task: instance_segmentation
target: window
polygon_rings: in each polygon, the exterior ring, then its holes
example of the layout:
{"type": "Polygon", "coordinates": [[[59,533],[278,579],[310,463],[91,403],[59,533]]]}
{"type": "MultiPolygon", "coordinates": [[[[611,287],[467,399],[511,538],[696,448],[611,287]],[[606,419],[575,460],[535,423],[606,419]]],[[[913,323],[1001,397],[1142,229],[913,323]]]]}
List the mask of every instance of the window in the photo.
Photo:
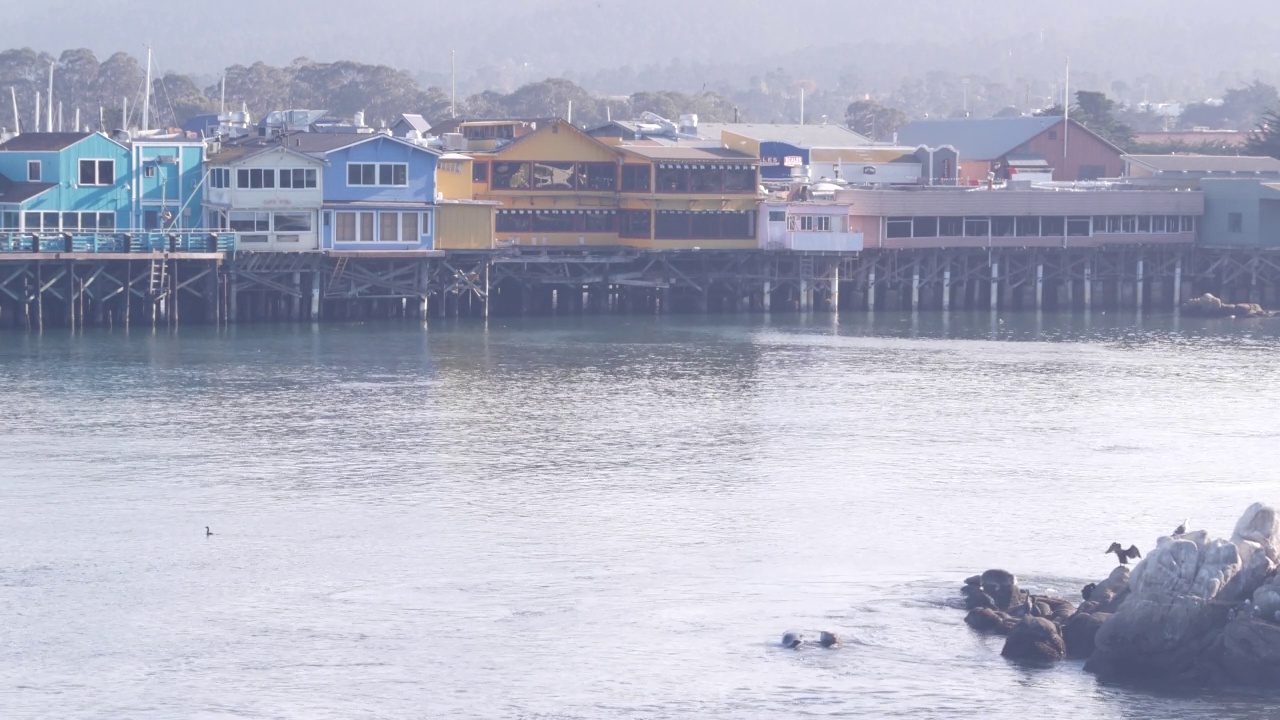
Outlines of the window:
{"type": "Polygon", "coordinates": [[[270,213],[253,211],[230,211],[229,216],[229,226],[232,231],[241,232],[266,232],[270,230],[270,213]]]}
{"type": "Polygon", "coordinates": [[[889,217],[886,222],[886,234],[888,238],[910,238],[912,235],[912,219],[908,217],[889,217]]]}
{"type": "Polygon", "coordinates": [[[1107,233],[1120,233],[1122,225],[1122,216],[1107,216],[1107,233]]]}
{"type": "Polygon", "coordinates": [[[356,226],[356,217],[357,213],[351,212],[337,212],[335,220],[336,224],[334,236],[336,242],[342,243],[357,242],[356,226]]]}
{"type": "Polygon", "coordinates": [[[1083,181],[1091,181],[1100,179],[1106,175],[1106,170],[1105,166],[1093,165],[1083,165],[1078,167],[1078,180],[1083,181]]]}
{"type": "Polygon", "coordinates": [[[621,175],[623,192],[650,192],[650,167],[647,165],[623,165],[621,175]]]}
{"type": "Polygon", "coordinates": [[[1232,233],[1243,233],[1243,214],[1239,212],[1228,213],[1228,231],[1232,233]]]}
{"type": "Polygon", "coordinates": [[[76,231],[80,229],[79,217],[79,213],[73,212],[64,212],[62,215],[62,229],[69,231],[76,231]]]}
{"type": "Polygon", "coordinates": [[[580,217],[582,218],[583,222],[582,230],[590,233],[608,233],[617,232],[617,216],[615,212],[609,211],[610,212],[589,213],[580,217]]]}
{"type": "Polygon", "coordinates": [[[1152,216],[1151,222],[1152,226],[1152,232],[1159,233],[1166,232],[1166,217],[1158,215],[1156,216],[1152,216]]]}
{"type": "Polygon", "coordinates": [[[488,182],[488,178],[489,162],[475,162],[473,165],[473,182],[482,183],[488,182]]]}
{"type": "Polygon", "coordinates": [[[154,178],[156,175],[156,166],[152,165],[146,165],[144,168],[144,178],[154,178]]]}
{"type": "Polygon", "coordinates": [[[786,212],[784,211],[770,210],[768,214],[768,222],[786,222],[786,212]]]}
{"type": "Polygon", "coordinates": [[[619,214],[620,227],[619,232],[622,237],[639,238],[647,238],[651,237],[652,221],[652,213],[647,210],[621,210],[619,214]]]}
{"type": "Polygon", "coordinates": [[[939,236],[944,237],[961,237],[964,232],[964,218],[960,217],[941,217],[939,220],[939,236]]]}
{"type": "Polygon", "coordinates": [[[1138,216],[1138,232],[1143,233],[1150,233],[1152,228],[1151,216],[1142,215],[1144,216],[1138,216]]]}
{"type": "Polygon", "coordinates": [[[532,230],[536,233],[560,233],[573,231],[573,217],[567,213],[559,213],[544,211],[539,211],[532,214],[532,230]]]}
{"type": "Polygon", "coordinates": [[[576,189],[575,174],[575,164],[571,162],[534,162],[533,167],[533,190],[571,190],[576,189]]]}
{"type": "Polygon", "coordinates": [[[1058,134],[1056,130],[1048,130],[1048,140],[1053,141],[1058,139],[1058,134]]]}
{"type": "Polygon", "coordinates": [[[937,237],[938,233],[938,217],[927,216],[929,217],[917,217],[913,218],[912,236],[918,238],[928,238],[937,237]]]}
{"type": "Polygon", "coordinates": [[[577,170],[578,176],[577,185],[579,189],[591,191],[615,191],[617,187],[617,165],[613,163],[600,163],[577,163],[577,170]]]}
{"type": "Polygon", "coordinates": [[[313,217],[311,213],[305,212],[277,212],[274,214],[275,232],[311,232],[313,228],[313,217]]]}
{"type": "Polygon", "coordinates": [[[42,168],[41,161],[37,160],[29,160],[27,163],[27,182],[41,182],[42,174],[42,168]]]}
{"type": "Polygon", "coordinates": [[[832,217],[827,215],[801,215],[799,216],[793,216],[793,220],[798,221],[798,223],[793,223],[790,229],[795,230],[821,232],[830,232],[832,228],[832,217]]]}
{"type": "Polygon", "coordinates": [[[26,230],[31,231],[38,231],[42,229],[41,218],[41,214],[37,212],[26,212],[24,215],[24,222],[23,224],[26,230]]]}
{"type": "Polygon", "coordinates": [[[495,221],[495,230],[498,232],[526,232],[532,229],[532,218],[531,214],[521,212],[499,211],[496,216],[495,221]]]}
{"type": "Polygon", "coordinates": [[[300,189],[316,188],[317,184],[317,171],[314,169],[279,169],[279,188],[300,189]]]}
{"type": "Polygon", "coordinates": [[[1040,217],[1016,217],[1016,236],[1021,237],[1035,237],[1040,235],[1040,217]]]}
{"type": "Polygon", "coordinates": [[[1101,233],[1106,233],[1107,231],[1108,223],[1107,216],[1094,216],[1092,224],[1094,234],[1101,233]]]}
{"type": "Polygon", "coordinates": [[[656,187],[658,193],[688,193],[690,188],[690,174],[688,168],[673,166],[660,166],[656,173],[656,187]]]}
{"type": "Polygon", "coordinates": [[[375,240],[374,227],[374,219],[375,213],[371,212],[359,212],[358,217],[359,241],[364,242],[372,242],[375,240]]]}
{"type": "Polygon", "coordinates": [[[274,169],[250,168],[242,168],[237,171],[237,187],[247,189],[256,189],[275,188],[276,173],[274,169]]]}
{"type": "Polygon", "coordinates": [[[1185,233],[1195,231],[1195,216],[1186,215],[1181,217],[1181,231],[1185,233]]]}
{"type": "Polygon", "coordinates": [[[90,159],[80,159],[79,164],[79,185],[86,186],[106,186],[114,183],[114,160],[90,159]]]}
{"type": "Polygon", "coordinates": [[[731,168],[724,171],[723,192],[728,193],[755,193],[757,189],[756,170],[752,168],[731,168]]]}
{"type": "Polygon", "coordinates": [[[211,188],[230,188],[230,170],[227,168],[214,168],[210,170],[209,179],[209,184],[211,188]]]}
{"type": "Polygon", "coordinates": [[[1067,218],[1066,225],[1066,232],[1067,236],[1076,237],[1084,237],[1090,235],[1091,219],[1087,216],[1076,216],[1067,218]]]}
{"type": "Polygon", "coordinates": [[[1137,230],[1137,216],[1129,215],[1124,215],[1122,221],[1122,232],[1127,233],[1135,233],[1137,230]]]}
{"type": "Polygon", "coordinates": [[[1014,236],[1015,226],[1014,218],[1006,216],[999,216],[991,218],[991,235],[994,237],[1010,237],[1014,236]]]}
{"type": "Polygon", "coordinates": [[[491,188],[496,189],[529,189],[530,185],[531,169],[529,163],[518,163],[494,162],[492,168],[491,188]]]}
{"type": "Polygon", "coordinates": [[[983,218],[965,218],[965,222],[964,233],[966,237],[988,237],[990,229],[990,222],[989,218],[981,217],[983,218]]]}
{"type": "Polygon", "coordinates": [[[419,227],[419,214],[415,212],[407,212],[401,214],[401,231],[400,238],[402,242],[419,242],[420,238],[419,227]]]}
{"type": "Polygon", "coordinates": [[[658,239],[754,239],[755,212],[694,212],[670,211],[657,213],[654,226],[654,236],[658,239]]]}
{"type": "Polygon", "coordinates": [[[1047,237],[1059,237],[1065,235],[1065,218],[1060,216],[1046,216],[1041,218],[1040,227],[1040,235],[1047,237]]]}
{"type": "Polygon", "coordinates": [[[97,229],[103,231],[110,231],[115,229],[115,212],[101,212],[97,214],[97,229]]]}
{"type": "Polygon", "coordinates": [[[407,186],[407,163],[347,163],[347,185],[352,186],[407,186]]]}

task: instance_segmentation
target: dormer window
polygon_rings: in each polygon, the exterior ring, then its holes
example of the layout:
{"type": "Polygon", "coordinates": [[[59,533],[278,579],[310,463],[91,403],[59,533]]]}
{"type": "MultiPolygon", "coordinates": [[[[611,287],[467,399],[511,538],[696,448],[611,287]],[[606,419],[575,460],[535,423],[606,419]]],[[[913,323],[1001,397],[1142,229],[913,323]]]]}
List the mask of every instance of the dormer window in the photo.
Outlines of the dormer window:
{"type": "Polygon", "coordinates": [[[42,170],[41,161],[37,160],[29,160],[27,164],[27,182],[41,182],[42,176],[42,170]]]}

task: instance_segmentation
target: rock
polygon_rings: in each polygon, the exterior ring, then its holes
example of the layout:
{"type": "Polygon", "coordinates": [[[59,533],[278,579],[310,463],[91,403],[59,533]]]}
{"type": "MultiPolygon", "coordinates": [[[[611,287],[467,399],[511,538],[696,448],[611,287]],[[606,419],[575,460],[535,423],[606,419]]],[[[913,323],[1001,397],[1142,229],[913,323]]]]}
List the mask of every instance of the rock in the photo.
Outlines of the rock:
{"type": "Polygon", "coordinates": [[[1212,646],[1226,620],[1227,606],[1211,602],[1242,567],[1236,545],[1224,540],[1205,541],[1164,538],[1129,575],[1130,593],[1113,615],[1105,620],[1095,637],[1096,648],[1085,667],[1104,680],[1144,679],[1173,680],[1206,680],[1205,651],[1212,646]]]}
{"type": "Polygon", "coordinates": [[[1259,544],[1273,562],[1280,562],[1280,519],[1274,509],[1262,503],[1255,503],[1248,508],[1237,523],[1231,539],[1233,543],[1240,544],[1241,540],[1259,544]]]}
{"type": "Polygon", "coordinates": [[[1258,685],[1274,687],[1280,683],[1280,626],[1247,616],[1240,616],[1225,627],[1222,635],[1221,664],[1223,673],[1231,683],[1243,685],[1258,685]]]}
{"type": "Polygon", "coordinates": [[[1015,626],[1009,635],[1000,655],[1009,659],[1022,662],[1043,663],[1052,662],[1062,659],[1066,653],[1066,645],[1055,624],[1045,618],[1029,617],[1022,620],[1015,626]]]}
{"type": "Polygon", "coordinates": [[[1075,612],[1094,613],[1113,613],[1129,594],[1129,568],[1122,566],[1117,566],[1112,572],[1107,579],[1095,585],[1086,601],[1077,608],[1075,612]]]}
{"type": "Polygon", "coordinates": [[[982,632],[992,633],[1002,635],[1008,635],[1019,621],[1007,614],[987,607],[971,610],[965,618],[965,623],[975,630],[982,632]]]}
{"type": "Polygon", "coordinates": [[[1201,296],[1190,298],[1181,305],[1182,311],[1189,315],[1207,317],[1236,317],[1240,318],[1255,317],[1269,317],[1274,314],[1267,311],[1257,304],[1249,303],[1240,303],[1234,304],[1226,303],[1209,293],[1205,293],[1201,296]]]}
{"type": "Polygon", "coordinates": [[[1252,605],[1255,612],[1261,617],[1269,619],[1275,617],[1280,608],[1280,577],[1272,577],[1258,588],[1252,595],[1252,605]]]}
{"type": "Polygon", "coordinates": [[[1017,605],[1023,602],[1024,596],[1018,587],[1016,578],[1013,574],[1003,570],[993,569],[982,573],[980,583],[981,591],[991,598],[995,609],[1007,612],[1017,605]]]}
{"type": "Polygon", "coordinates": [[[1068,619],[1063,626],[1062,636],[1067,648],[1066,657],[1073,659],[1087,659],[1093,654],[1095,647],[1095,636],[1105,620],[1110,617],[1110,613],[1089,613],[1077,612],[1068,619]]]}

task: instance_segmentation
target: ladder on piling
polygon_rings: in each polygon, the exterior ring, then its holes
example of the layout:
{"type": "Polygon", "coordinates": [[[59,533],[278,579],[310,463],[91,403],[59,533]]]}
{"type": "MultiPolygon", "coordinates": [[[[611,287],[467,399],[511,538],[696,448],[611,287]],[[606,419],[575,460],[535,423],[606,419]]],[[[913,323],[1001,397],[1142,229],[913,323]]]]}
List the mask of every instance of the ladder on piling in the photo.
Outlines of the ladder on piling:
{"type": "Polygon", "coordinates": [[[152,259],[150,267],[149,295],[154,299],[158,299],[164,296],[167,292],[167,260],[163,259],[152,259]]]}
{"type": "Polygon", "coordinates": [[[810,255],[802,255],[800,258],[800,279],[808,280],[814,278],[814,258],[810,255]]]}
{"type": "Polygon", "coordinates": [[[328,284],[332,285],[335,284],[343,275],[349,259],[347,256],[340,256],[337,260],[328,284]]]}

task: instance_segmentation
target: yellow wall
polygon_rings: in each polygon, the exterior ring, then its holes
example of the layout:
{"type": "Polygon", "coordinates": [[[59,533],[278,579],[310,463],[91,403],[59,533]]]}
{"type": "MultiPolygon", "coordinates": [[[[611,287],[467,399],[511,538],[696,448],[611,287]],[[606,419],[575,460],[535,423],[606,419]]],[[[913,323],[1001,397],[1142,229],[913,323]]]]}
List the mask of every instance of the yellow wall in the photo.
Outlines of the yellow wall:
{"type": "Polygon", "coordinates": [[[473,159],[450,158],[441,160],[436,175],[436,188],[445,200],[469,200],[473,198],[473,185],[472,181],[473,165],[473,159]],[[445,169],[460,166],[459,170],[445,169]]]}
{"type": "Polygon", "coordinates": [[[510,232],[496,234],[496,241],[499,246],[513,245],[521,247],[544,246],[550,247],[603,246],[616,246],[620,244],[617,233],[557,233],[510,232]]]}
{"type": "Polygon", "coordinates": [[[726,147],[745,153],[757,159],[761,158],[760,145],[760,141],[755,139],[726,130],[722,130],[722,141],[726,147]]]}
{"type": "Polygon", "coordinates": [[[444,250],[489,249],[493,247],[494,229],[494,206],[487,204],[445,204],[437,206],[436,248],[444,250]]]}
{"type": "Polygon", "coordinates": [[[616,162],[618,157],[613,149],[562,121],[557,121],[543,127],[500,150],[491,154],[491,159],[502,161],[571,161],[616,162]]]}

